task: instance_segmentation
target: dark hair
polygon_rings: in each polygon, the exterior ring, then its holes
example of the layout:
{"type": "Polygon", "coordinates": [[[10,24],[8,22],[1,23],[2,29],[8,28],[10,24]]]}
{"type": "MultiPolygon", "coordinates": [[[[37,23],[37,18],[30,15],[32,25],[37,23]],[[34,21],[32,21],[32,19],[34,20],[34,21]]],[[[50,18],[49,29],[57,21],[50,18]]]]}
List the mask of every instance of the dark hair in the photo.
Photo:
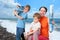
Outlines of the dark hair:
{"type": "Polygon", "coordinates": [[[28,5],[24,6],[29,8],[28,11],[30,11],[30,7],[31,9],[30,5],[28,5]]]}
{"type": "Polygon", "coordinates": [[[39,20],[40,18],[41,17],[39,13],[35,13],[33,16],[33,17],[37,17],[39,20]]]}
{"type": "Polygon", "coordinates": [[[19,7],[20,7],[20,5],[16,5],[19,7]]]}
{"type": "Polygon", "coordinates": [[[39,11],[42,9],[40,8],[44,8],[46,11],[47,13],[47,8],[45,6],[41,6],[43,7],[40,7],[39,11]]]}

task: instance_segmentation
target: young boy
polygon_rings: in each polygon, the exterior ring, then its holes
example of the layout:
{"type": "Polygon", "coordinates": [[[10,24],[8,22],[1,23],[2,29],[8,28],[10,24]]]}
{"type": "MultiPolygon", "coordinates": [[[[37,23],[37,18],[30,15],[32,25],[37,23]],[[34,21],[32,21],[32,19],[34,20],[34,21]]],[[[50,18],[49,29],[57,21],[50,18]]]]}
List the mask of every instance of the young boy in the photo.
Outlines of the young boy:
{"type": "Polygon", "coordinates": [[[25,40],[24,37],[23,32],[24,34],[25,25],[25,21],[27,17],[27,13],[30,9],[30,6],[28,5],[26,5],[23,10],[23,12],[20,12],[16,11],[15,9],[14,14],[18,19],[17,24],[17,25],[16,29],[17,27],[16,34],[16,40],[21,40],[21,37],[23,37],[23,40],[25,40]],[[19,13],[19,16],[18,14],[19,13]]]}
{"type": "Polygon", "coordinates": [[[40,27],[41,25],[39,21],[40,17],[40,14],[39,13],[35,13],[33,17],[34,19],[32,23],[31,22],[30,31],[29,32],[25,34],[26,40],[31,40],[33,36],[33,38],[34,40],[38,40],[38,36],[40,33],[40,27]]]}

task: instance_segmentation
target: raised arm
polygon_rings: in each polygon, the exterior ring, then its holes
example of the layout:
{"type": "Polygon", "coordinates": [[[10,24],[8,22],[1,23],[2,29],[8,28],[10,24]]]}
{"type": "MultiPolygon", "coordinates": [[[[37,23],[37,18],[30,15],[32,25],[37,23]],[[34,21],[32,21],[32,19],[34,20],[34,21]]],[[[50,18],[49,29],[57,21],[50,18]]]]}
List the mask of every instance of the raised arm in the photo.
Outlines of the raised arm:
{"type": "Polygon", "coordinates": [[[24,18],[21,16],[19,16],[17,11],[15,9],[14,11],[14,15],[18,18],[22,20],[24,18]]]}

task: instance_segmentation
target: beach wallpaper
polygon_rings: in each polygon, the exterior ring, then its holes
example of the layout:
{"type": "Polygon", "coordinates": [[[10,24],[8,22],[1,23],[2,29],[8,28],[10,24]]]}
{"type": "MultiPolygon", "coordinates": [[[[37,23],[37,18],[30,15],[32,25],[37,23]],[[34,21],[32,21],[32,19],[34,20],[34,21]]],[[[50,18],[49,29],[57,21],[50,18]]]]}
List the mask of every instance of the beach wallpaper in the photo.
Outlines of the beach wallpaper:
{"type": "Polygon", "coordinates": [[[49,33],[50,36],[49,36],[50,40],[60,40],[60,0],[0,0],[0,26],[4,27],[5,28],[7,29],[8,32],[10,32],[16,35],[16,25],[17,25],[17,18],[14,16],[13,11],[14,11],[14,9],[16,8],[16,5],[24,6],[28,4],[31,6],[31,10],[28,12],[28,17],[26,21],[26,23],[25,26],[27,27],[25,29],[26,31],[29,31],[29,26],[30,24],[33,21],[33,16],[35,12],[39,12],[39,9],[41,6],[44,6],[48,8],[48,12],[46,13],[46,15],[49,18],[50,21],[49,21],[49,30],[52,31],[52,24],[51,21],[52,21],[52,19],[55,21],[56,24],[56,27],[53,28],[53,32],[52,33],[49,33]],[[52,14],[52,12],[54,13],[52,14]],[[52,9],[53,9],[53,10],[52,9]],[[51,11],[52,10],[52,11],[51,11]],[[53,15],[53,16],[52,16],[53,15]],[[56,29],[55,29],[56,28],[56,29]]]}

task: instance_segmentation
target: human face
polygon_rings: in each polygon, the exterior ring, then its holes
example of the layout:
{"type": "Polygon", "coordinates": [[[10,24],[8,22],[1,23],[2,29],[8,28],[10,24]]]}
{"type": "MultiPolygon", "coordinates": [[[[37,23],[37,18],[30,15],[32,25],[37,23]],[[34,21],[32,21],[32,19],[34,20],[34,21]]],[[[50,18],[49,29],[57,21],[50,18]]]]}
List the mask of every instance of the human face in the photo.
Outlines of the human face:
{"type": "Polygon", "coordinates": [[[44,16],[45,16],[46,12],[45,8],[42,8],[41,7],[40,12],[41,17],[44,16]]]}
{"type": "Polygon", "coordinates": [[[34,17],[34,21],[36,24],[39,20],[37,17],[34,17]]]}
{"type": "Polygon", "coordinates": [[[28,12],[29,8],[27,7],[25,7],[23,11],[26,13],[28,12]]]}

